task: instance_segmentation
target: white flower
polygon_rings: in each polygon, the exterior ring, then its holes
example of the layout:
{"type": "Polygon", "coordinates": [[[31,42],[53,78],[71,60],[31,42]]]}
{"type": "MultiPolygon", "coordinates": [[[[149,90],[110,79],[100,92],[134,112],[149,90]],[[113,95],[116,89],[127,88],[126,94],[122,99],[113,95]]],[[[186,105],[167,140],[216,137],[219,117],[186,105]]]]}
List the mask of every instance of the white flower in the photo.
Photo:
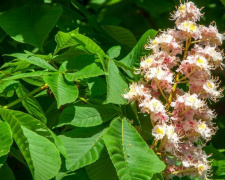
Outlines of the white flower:
{"type": "Polygon", "coordinates": [[[201,134],[201,136],[205,139],[209,138],[213,135],[212,134],[211,130],[205,122],[198,121],[200,122],[197,123],[196,130],[197,132],[201,134]]]}
{"type": "Polygon", "coordinates": [[[152,133],[153,136],[158,140],[162,139],[165,135],[166,133],[166,124],[161,124],[163,125],[157,125],[153,128],[152,133]]]}
{"type": "Polygon", "coordinates": [[[192,108],[192,109],[196,110],[201,107],[202,107],[204,103],[199,98],[198,100],[198,96],[197,94],[193,94],[191,95],[188,93],[187,93],[183,96],[185,96],[184,105],[192,108]]]}

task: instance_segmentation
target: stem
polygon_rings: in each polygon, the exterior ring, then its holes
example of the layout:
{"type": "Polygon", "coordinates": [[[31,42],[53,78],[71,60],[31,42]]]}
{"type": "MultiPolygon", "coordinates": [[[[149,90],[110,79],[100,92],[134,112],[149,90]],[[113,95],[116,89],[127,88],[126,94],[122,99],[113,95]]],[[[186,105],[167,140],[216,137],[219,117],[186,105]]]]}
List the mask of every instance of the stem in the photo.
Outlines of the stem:
{"type": "Polygon", "coordinates": [[[162,89],[161,88],[157,79],[155,79],[157,86],[165,100],[168,102],[168,101],[162,89]]]}
{"type": "Polygon", "coordinates": [[[176,171],[169,173],[164,173],[167,174],[176,174],[188,172],[196,171],[196,169],[194,168],[188,168],[190,169],[185,169],[177,171],[176,171]]]}
{"type": "Polygon", "coordinates": [[[56,65],[52,59],[50,62],[50,64],[58,70],[59,69],[56,65]]]}
{"type": "MultiPolygon", "coordinates": [[[[177,87],[177,84],[184,78],[179,79],[180,73],[179,71],[178,75],[177,73],[175,77],[175,82],[174,84],[168,100],[167,109],[169,109],[169,108],[174,96],[175,96],[175,92],[177,87]]],[[[184,60],[186,58],[189,47],[191,44],[191,37],[190,40],[187,36],[186,39],[186,45],[183,58],[181,59],[184,60]]]]}
{"type": "Polygon", "coordinates": [[[188,77],[196,71],[195,67],[192,71],[179,80],[180,81],[181,81],[188,77]]]}
{"type": "Polygon", "coordinates": [[[188,108],[184,110],[184,111],[179,114],[180,117],[182,115],[191,109],[191,107],[188,108]]]}
{"type": "Polygon", "coordinates": [[[160,143],[158,150],[159,151],[161,151],[163,147],[164,143],[165,145],[166,140],[166,136],[164,136],[164,137],[160,143]]]}
{"type": "Polygon", "coordinates": [[[179,81],[179,77],[180,73],[176,74],[175,78],[175,82],[172,88],[172,90],[169,97],[167,107],[168,110],[169,108],[171,103],[175,94],[175,93],[177,86],[177,85],[179,81]]]}
{"type": "Polygon", "coordinates": [[[30,92],[24,96],[8,104],[2,107],[6,109],[7,109],[19,103],[28,97],[33,95],[34,94],[35,94],[41,91],[46,89],[47,87],[48,89],[48,85],[46,83],[45,85],[34,90],[30,92]]]}

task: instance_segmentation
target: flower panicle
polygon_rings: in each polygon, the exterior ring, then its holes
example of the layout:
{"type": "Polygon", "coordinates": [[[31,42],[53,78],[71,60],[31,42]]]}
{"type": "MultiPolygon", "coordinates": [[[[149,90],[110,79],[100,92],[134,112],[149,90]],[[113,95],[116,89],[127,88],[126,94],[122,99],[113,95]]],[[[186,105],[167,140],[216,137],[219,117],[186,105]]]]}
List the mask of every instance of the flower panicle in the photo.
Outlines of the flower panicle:
{"type": "Polygon", "coordinates": [[[207,104],[208,100],[216,101],[222,97],[222,91],[219,87],[219,79],[212,76],[212,71],[219,67],[224,67],[223,61],[224,57],[224,53],[219,47],[224,39],[224,35],[219,33],[214,22],[207,27],[198,23],[203,14],[199,8],[192,2],[186,2],[180,4],[171,15],[171,19],[175,21],[175,28],[166,30],[159,33],[154,39],[150,39],[145,46],[146,50],[151,50],[152,54],[142,57],[139,68],[135,72],[143,77],[142,81],[131,83],[129,92],[122,96],[131,102],[136,100],[141,112],[149,114],[153,125],[152,134],[155,138],[155,142],[161,141],[159,145],[154,147],[157,152],[161,154],[167,165],[167,167],[164,173],[171,176],[183,176],[187,175],[207,179],[210,175],[210,163],[206,154],[202,149],[206,142],[210,140],[215,133],[217,129],[212,121],[216,116],[215,112],[209,108],[207,104]],[[189,84],[185,88],[181,84],[185,83],[189,84]],[[180,167],[176,164],[180,161],[180,167]]]}

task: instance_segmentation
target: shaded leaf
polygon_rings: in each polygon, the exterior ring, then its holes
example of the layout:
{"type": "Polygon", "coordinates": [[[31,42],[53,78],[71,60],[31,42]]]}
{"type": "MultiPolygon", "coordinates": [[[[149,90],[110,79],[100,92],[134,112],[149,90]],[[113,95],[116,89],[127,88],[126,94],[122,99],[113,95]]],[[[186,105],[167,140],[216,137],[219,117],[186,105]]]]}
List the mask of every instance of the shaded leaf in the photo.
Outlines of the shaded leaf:
{"type": "Polygon", "coordinates": [[[62,13],[62,11],[61,7],[57,6],[51,6],[47,5],[37,6],[34,5],[30,6],[26,6],[14,9],[11,10],[5,13],[0,16],[0,25],[5,32],[16,41],[24,43],[28,43],[41,49],[44,41],[47,37],[50,32],[55,25],[58,19],[62,13]]]}
{"type": "Polygon", "coordinates": [[[125,28],[118,26],[109,25],[106,25],[102,26],[103,28],[108,34],[110,36],[114,39],[119,43],[127,46],[130,48],[132,48],[137,42],[136,38],[131,31],[125,28]]]}
{"type": "Polygon", "coordinates": [[[107,152],[108,151],[105,151],[96,162],[95,162],[90,165],[86,166],[86,169],[87,173],[91,180],[117,180],[118,178],[115,169],[107,152]]]}
{"type": "Polygon", "coordinates": [[[10,148],[13,142],[12,137],[12,133],[10,128],[7,122],[0,121],[0,157],[8,154],[10,150],[10,148]]]}
{"type": "Polygon", "coordinates": [[[122,46],[114,46],[108,50],[107,53],[110,59],[112,59],[116,58],[120,55],[121,47],[122,46]]]}

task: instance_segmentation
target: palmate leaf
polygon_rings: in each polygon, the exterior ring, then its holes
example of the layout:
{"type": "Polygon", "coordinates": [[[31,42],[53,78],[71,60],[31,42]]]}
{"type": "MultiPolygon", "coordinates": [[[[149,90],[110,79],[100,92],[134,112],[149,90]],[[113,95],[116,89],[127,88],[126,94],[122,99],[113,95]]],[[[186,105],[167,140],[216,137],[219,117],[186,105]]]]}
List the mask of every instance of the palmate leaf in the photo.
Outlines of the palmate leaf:
{"type": "Polygon", "coordinates": [[[52,139],[51,135],[46,127],[42,123],[28,115],[22,112],[5,109],[0,109],[1,116],[9,125],[12,131],[14,140],[21,151],[30,169],[32,175],[35,180],[45,180],[53,178],[58,173],[60,166],[61,162],[59,153],[56,147],[49,139],[52,139]]]}
{"type": "Polygon", "coordinates": [[[118,112],[111,108],[113,107],[105,105],[104,106],[96,105],[81,105],[79,106],[72,106],[65,109],[61,114],[59,118],[59,124],[56,126],[59,127],[65,125],[71,125],[79,127],[87,127],[96,126],[101,124],[112,119],[118,112]]]}
{"type": "Polygon", "coordinates": [[[44,41],[47,37],[50,32],[55,25],[58,19],[62,13],[62,8],[58,6],[51,6],[44,4],[46,5],[38,6],[33,5],[29,6],[26,6],[14,9],[11,10],[5,13],[0,16],[0,25],[5,32],[16,41],[24,43],[28,43],[40,49],[42,49],[42,45],[44,41]]]}
{"type": "Polygon", "coordinates": [[[98,127],[92,128],[93,127],[87,128],[77,128],[61,135],[59,137],[63,143],[66,149],[69,159],[70,160],[66,160],[66,166],[67,170],[72,171],[85,166],[94,162],[100,157],[101,151],[102,151],[104,147],[104,143],[102,138],[104,131],[105,133],[105,129],[102,125],[98,127]]]}
{"type": "Polygon", "coordinates": [[[126,104],[126,100],[123,98],[122,94],[124,94],[127,89],[128,91],[128,85],[125,81],[120,74],[118,67],[115,64],[113,60],[112,59],[109,63],[109,74],[107,77],[107,99],[105,103],[126,104]]]}
{"type": "Polygon", "coordinates": [[[46,76],[44,77],[44,81],[48,84],[54,95],[57,101],[57,106],[58,108],[62,105],[73,102],[77,99],[78,95],[78,89],[76,85],[72,82],[70,82],[64,78],[62,74],[61,73],[57,73],[50,76],[46,76]]]}
{"type": "MultiPolygon", "coordinates": [[[[27,112],[28,112],[36,118],[43,122],[44,123],[48,122],[47,121],[46,117],[45,116],[44,112],[41,106],[37,100],[32,96],[30,96],[28,97],[22,101],[23,106],[26,108],[27,112]]],[[[24,96],[30,92],[20,83],[16,90],[16,93],[19,98],[23,97],[24,96]]]]}
{"type": "Polygon", "coordinates": [[[0,120],[0,157],[8,154],[10,150],[10,148],[13,142],[12,137],[12,133],[10,128],[7,122],[4,122],[0,120]]]}
{"type": "Polygon", "coordinates": [[[134,128],[125,118],[121,120],[118,118],[111,124],[109,130],[105,133],[103,138],[111,159],[116,169],[118,177],[122,180],[135,180],[133,179],[149,180],[153,174],[158,173],[164,170],[165,164],[161,161],[159,159],[155,154],[153,150],[151,150],[134,128]]]}

